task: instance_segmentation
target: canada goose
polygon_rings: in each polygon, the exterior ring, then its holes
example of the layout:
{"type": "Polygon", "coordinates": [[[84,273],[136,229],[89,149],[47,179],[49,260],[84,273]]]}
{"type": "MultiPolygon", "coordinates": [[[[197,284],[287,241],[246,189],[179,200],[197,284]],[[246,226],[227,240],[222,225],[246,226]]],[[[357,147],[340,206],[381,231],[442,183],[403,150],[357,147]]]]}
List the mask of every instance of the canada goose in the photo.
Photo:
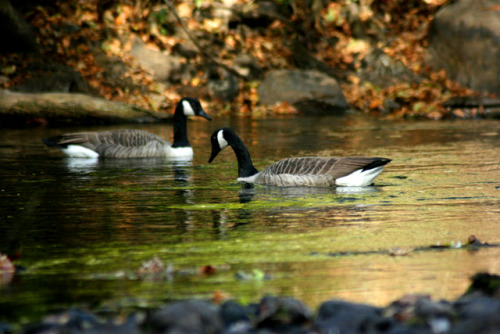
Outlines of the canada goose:
{"type": "Polygon", "coordinates": [[[187,116],[201,116],[211,121],[211,118],[203,109],[200,103],[196,98],[185,97],[180,100],[176,107],[173,119],[174,127],[174,139],[173,144],[166,140],[156,135],[146,131],[130,129],[96,132],[89,132],[69,133],[42,140],[46,145],[58,148],[69,157],[84,158],[135,158],[158,157],[167,157],[188,159],[193,157],[193,151],[189,143],[187,136],[187,116]]]}
{"type": "Polygon", "coordinates": [[[209,163],[213,161],[220,151],[229,146],[233,148],[238,161],[238,181],[245,183],[278,186],[302,186],[319,187],[342,186],[357,187],[368,186],[383,171],[383,166],[392,160],[385,158],[353,157],[302,157],[285,159],[272,164],[260,172],[254,167],[248,150],[238,135],[231,128],[222,128],[215,131],[211,137],[212,150],[209,163]]]}

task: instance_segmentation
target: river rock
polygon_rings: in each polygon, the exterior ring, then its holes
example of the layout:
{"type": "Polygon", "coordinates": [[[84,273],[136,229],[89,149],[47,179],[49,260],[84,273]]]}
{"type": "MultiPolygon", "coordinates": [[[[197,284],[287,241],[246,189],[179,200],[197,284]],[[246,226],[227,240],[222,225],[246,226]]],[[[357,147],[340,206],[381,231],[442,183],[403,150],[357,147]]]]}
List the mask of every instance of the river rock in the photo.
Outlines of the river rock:
{"type": "Polygon", "coordinates": [[[245,78],[250,81],[255,80],[261,80],[263,76],[263,70],[260,66],[255,58],[248,54],[241,53],[236,56],[233,62],[233,66],[236,71],[245,78]]]}
{"type": "Polygon", "coordinates": [[[152,316],[149,327],[152,333],[164,333],[187,334],[210,334],[221,333],[223,329],[223,323],[220,317],[216,306],[200,300],[189,300],[173,303],[156,311],[152,316]]]}
{"type": "Polygon", "coordinates": [[[357,333],[368,332],[367,329],[371,328],[373,329],[378,326],[385,327],[390,327],[389,323],[381,325],[387,321],[381,316],[381,309],[368,305],[363,304],[351,303],[341,300],[332,300],[325,302],[320,306],[314,325],[320,333],[357,333]]]}
{"type": "Polygon", "coordinates": [[[312,319],[313,315],[312,311],[307,306],[297,299],[286,297],[282,297],[266,296],[260,301],[256,318],[256,327],[270,329],[274,332],[286,333],[293,332],[293,330],[308,325],[312,319]]]}
{"type": "Polygon", "coordinates": [[[189,70],[181,61],[181,57],[162,52],[148,48],[140,39],[135,38],[133,44],[130,54],[137,59],[138,63],[151,73],[156,80],[163,82],[180,82],[185,72],[189,70]]]}
{"type": "Polygon", "coordinates": [[[35,93],[42,92],[58,92],[91,93],[91,89],[81,73],[69,66],[61,64],[46,62],[48,63],[34,63],[27,68],[27,70],[31,75],[22,83],[12,88],[15,91],[35,93]]]}
{"type": "Polygon", "coordinates": [[[449,77],[470,88],[480,91],[494,93],[500,92],[500,17],[498,9],[499,0],[461,0],[452,2],[437,13],[430,29],[429,44],[426,55],[426,61],[433,69],[445,69],[449,77]]]}
{"type": "Polygon", "coordinates": [[[0,0],[0,31],[3,31],[0,35],[0,52],[33,52],[37,50],[36,38],[30,26],[19,12],[12,6],[10,1],[6,0],[0,0]]]}
{"type": "Polygon", "coordinates": [[[215,66],[208,66],[206,71],[207,77],[207,88],[211,98],[218,99],[222,101],[229,102],[233,101],[237,96],[239,92],[239,82],[238,77],[226,70],[222,68],[215,66]]]}
{"type": "Polygon", "coordinates": [[[399,60],[394,59],[380,49],[376,49],[366,56],[363,61],[363,66],[360,72],[360,78],[382,88],[386,88],[392,85],[403,82],[411,84],[417,84],[423,81],[421,77],[414,73],[399,60]]]}
{"type": "Polygon", "coordinates": [[[294,105],[300,111],[306,113],[341,113],[347,110],[349,106],[336,80],[329,76],[318,71],[286,70],[276,70],[269,73],[264,79],[258,89],[260,103],[270,105],[280,102],[287,102],[294,105]]]}
{"type": "Polygon", "coordinates": [[[220,316],[223,322],[227,332],[232,333],[244,333],[252,328],[252,324],[250,320],[249,313],[249,308],[245,307],[234,301],[230,300],[225,302],[221,305],[219,310],[220,316]]]}

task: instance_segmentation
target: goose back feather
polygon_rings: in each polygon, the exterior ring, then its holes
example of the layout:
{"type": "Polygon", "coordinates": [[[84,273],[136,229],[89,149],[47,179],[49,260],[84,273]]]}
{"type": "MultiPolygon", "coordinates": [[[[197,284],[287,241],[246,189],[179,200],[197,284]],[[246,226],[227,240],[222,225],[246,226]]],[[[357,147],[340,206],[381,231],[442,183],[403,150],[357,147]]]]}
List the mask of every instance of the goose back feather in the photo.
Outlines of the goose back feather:
{"type": "MultiPolygon", "coordinates": [[[[310,186],[329,187],[339,185],[336,181],[358,170],[363,170],[367,171],[378,167],[383,164],[388,163],[388,159],[380,158],[350,157],[299,157],[297,158],[287,158],[274,163],[255,175],[254,183],[259,184],[278,186],[310,186]],[[371,163],[374,167],[365,169],[371,163]],[[380,163],[377,167],[373,165],[380,163]]],[[[368,180],[363,182],[361,186],[370,184],[373,180],[383,169],[377,169],[378,173],[368,180]]]]}

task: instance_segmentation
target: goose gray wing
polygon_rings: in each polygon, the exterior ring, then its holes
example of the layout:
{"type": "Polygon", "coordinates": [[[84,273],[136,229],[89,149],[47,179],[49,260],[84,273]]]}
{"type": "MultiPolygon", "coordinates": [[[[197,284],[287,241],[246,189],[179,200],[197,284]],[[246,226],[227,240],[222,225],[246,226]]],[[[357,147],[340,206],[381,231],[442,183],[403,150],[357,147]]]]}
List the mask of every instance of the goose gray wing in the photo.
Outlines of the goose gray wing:
{"type": "Polygon", "coordinates": [[[89,137],[89,141],[96,147],[96,151],[102,156],[108,158],[127,158],[150,157],[159,157],[168,155],[167,151],[170,150],[171,143],[156,135],[146,131],[138,130],[115,130],[117,131],[101,132],[97,133],[97,135],[89,137]]]}
{"type": "Polygon", "coordinates": [[[89,137],[97,147],[103,145],[117,145],[125,147],[142,147],[147,145],[153,142],[156,142],[167,145],[171,145],[171,143],[160,137],[152,133],[146,131],[140,130],[119,130],[103,132],[98,132],[96,136],[89,137]]]}
{"type": "Polygon", "coordinates": [[[327,187],[335,185],[335,180],[348,175],[358,170],[367,170],[385,165],[391,160],[383,158],[349,157],[301,157],[299,158],[290,158],[279,161],[269,166],[258,174],[255,178],[255,183],[280,186],[323,186],[327,187]]]}
{"type": "Polygon", "coordinates": [[[47,139],[48,141],[57,143],[57,146],[64,147],[71,145],[79,145],[96,152],[102,157],[111,158],[153,157],[166,155],[166,151],[170,148],[171,143],[156,135],[146,131],[138,130],[121,130],[97,132],[89,132],[69,133],[47,139]]]}

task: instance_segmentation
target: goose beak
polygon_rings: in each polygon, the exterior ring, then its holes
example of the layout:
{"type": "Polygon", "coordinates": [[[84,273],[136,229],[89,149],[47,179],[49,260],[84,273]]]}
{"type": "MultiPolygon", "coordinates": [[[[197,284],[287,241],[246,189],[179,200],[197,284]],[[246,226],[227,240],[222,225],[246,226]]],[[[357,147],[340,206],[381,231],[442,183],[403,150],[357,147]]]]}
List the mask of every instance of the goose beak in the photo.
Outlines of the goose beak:
{"type": "Polygon", "coordinates": [[[204,110],[200,110],[198,116],[204,117],[205,118],[209,120],[213,120],[212,119],[204,110]]]}
{"type": "Polygon", "coordinates": [[[218,146],[212,146],[212,150],[211,155],[208,162],[211,163],[215,158],[221,150],[220,149],[218,146]]]}

